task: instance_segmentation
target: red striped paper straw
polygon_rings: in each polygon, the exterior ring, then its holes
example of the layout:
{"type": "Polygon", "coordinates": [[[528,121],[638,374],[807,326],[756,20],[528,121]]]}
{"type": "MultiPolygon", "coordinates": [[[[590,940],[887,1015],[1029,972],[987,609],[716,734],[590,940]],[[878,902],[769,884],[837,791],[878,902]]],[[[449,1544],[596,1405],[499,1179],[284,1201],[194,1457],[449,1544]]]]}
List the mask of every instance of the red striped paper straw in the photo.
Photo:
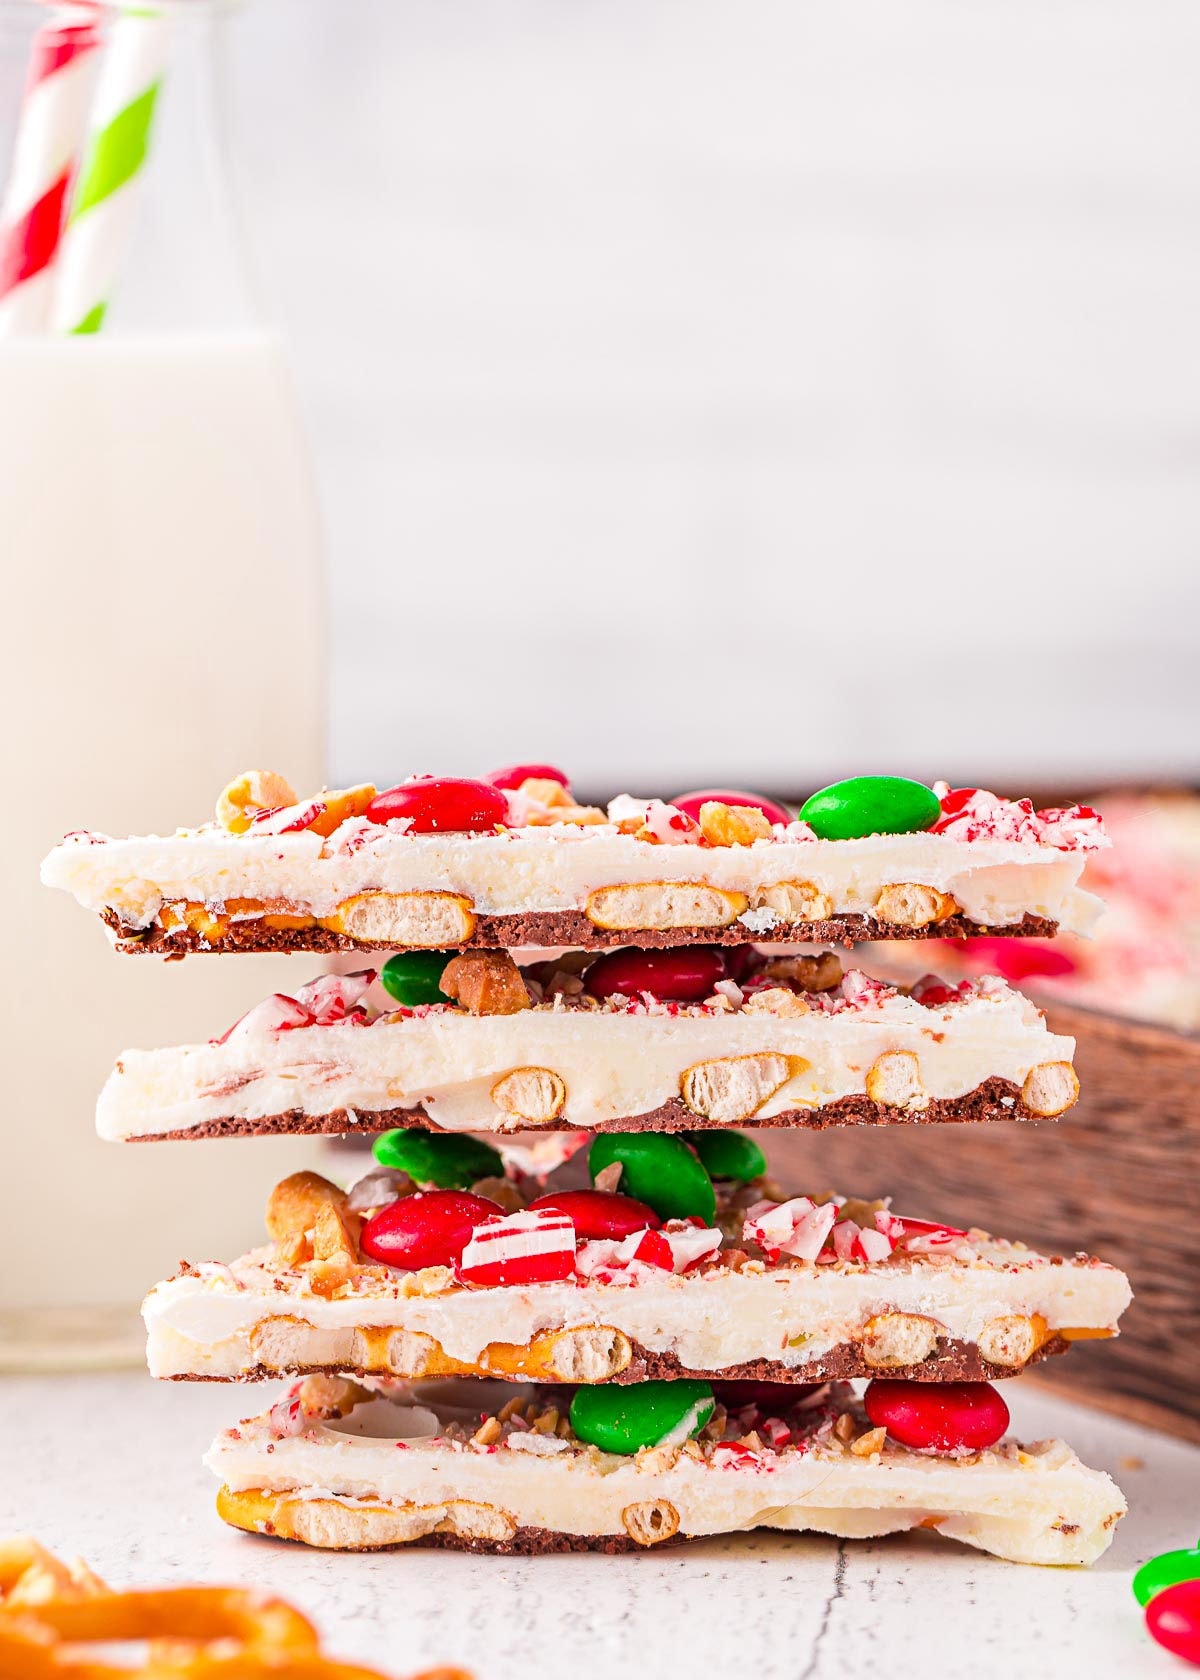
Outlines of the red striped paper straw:
{"type": "Polygon", "coordinates": [[[51,273],[62,237],[70,186],[87,128],[96,50],[101,37],[97,10],[88,4],[57,7],[35,34],[19,118],[9,179],[0,216],[0,336],[37,332],[48,325],[51,300],[51,273]]]}

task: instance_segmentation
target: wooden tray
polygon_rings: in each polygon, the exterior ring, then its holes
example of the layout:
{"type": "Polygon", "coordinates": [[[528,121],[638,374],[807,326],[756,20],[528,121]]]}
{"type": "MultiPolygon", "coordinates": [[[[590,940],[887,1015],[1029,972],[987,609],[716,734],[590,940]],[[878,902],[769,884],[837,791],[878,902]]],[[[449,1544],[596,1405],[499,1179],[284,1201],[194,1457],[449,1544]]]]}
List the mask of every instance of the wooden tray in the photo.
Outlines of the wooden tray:
{"type": "Polygon", "coordinates": [[[1039,1367],[1037,1378],[1085,1400],[1200,1442],[1200,1221],[1197,1198],[1200,1163],[1200,1038],[1056,1003],[1047,1006],[1051,1030],[1076,1036],[1081,1100],[1058,1122],[772,1134],[764,1146],[784,1184],[870,1196],[891,1194],[896,1211],[987,1228],[1051,1253],[1085,1250],[1124,1268],[1136,1293],[1117,1340],[1083,1344],[1039,1367]]]}

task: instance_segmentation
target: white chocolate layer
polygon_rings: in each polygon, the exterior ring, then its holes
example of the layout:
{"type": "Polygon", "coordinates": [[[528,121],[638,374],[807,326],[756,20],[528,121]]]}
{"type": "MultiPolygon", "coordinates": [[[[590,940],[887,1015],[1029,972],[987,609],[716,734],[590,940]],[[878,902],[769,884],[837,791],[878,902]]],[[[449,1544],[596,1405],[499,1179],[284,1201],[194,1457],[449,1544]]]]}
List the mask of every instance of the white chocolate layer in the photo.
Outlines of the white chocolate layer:
{"type": "Polygon", "coordinates": [[[165,837],[116,839],[72,835],[59,844],[42,864],[42,882],[68,891],[92,911],[114,910],[129,929],[148,927],[165,902],[186,900],[218,907],[233,898],[286,903],[302,913],[327,918],[343,900],[365,892],[450,892],[468,897],[478,914],[499,916],[582,908],[591,891],[604,886],[655,881],[699,882],[753,897],[772,884],[810,882],[832,899],[835,914],[871,914],[883,885],[914,882],[953,896],[967,917],[987,926],[1006,926],[1029,914],[1055,919],[1065,931],[1087,933],[1100,909],[1099,901],[1077,887],[1087,854],[1033,843],[991,840],[963,841],[930,833],[876,836],[846,841],[772,839],[731,847],[649,844],[608,825],[515,829],[492,835],[407,834],[362,820],[347,824],[328,841],[310,832],[279,836],[232,835],[217,828],[165,837]]]}
{"type": "Polygon", "coordinates": [[[652,1111],[680,1096],[684,1073],[699,1063],[764,1052],[788,1056],[793,1074],[752,1112],[759,1119],[865,1094],[869,1071],[885,1052],[902,1050],[917,1056],[920,1082],[930,1099],[961,1099],[995,1076],[1021,1086],[1035,1066],[1072,1061],[1074,1040],[1049,1033],[1041,1013],[1018,993],[996,982],[988,991],[933,1010],[899,993],[869,1008],[787,1017],[756,1013],[630,1013],[541,1006],[508,1016],[471,1016],[449,1008],[401,1020],[236,1034],[226,1042],[123,1053],[98,1099],[97,1128],[102,1137],[118,1140],[186,1130],[230,1119],[252,1122],[294,1111],[315,1120],[335,1113],[423,1107],[433,1124],[448,1130],[512,1129],[514,1116],[491,1097],[495,1081],[517,1067],[548,1068],[567,1088],[560,1121],[584,1130],[652,1111]]]}
{"type": "Polygon", "coordinates": [[[431,1338],[455,1361],[474,1365],[491,1343],[527,1346],[540,1336],[580,1326],[603,1326],[617,1331],[651,1354],[671,1354],[684,1369],[709,1373],[768,1358],[798,1368],[847,1343],[858,1343],[877,1315],[905,1312],[932,1321],[938,1335],[974,1345],[994,1321],[1012,1316],[1044,1319],[1048,1335],[1067,1328],[1113,1333],[1132,1295],[1122,1272],[1090,1258],[1054,1261],[1009,1242],[975,1238],[958,1253],[895,1257],[876,1265],[788,1263],[749,1273],[722,1268],[679,1275],[663,1272],[634,1283],[573,1282],[478,1289],[452,1287],[436,1295],[405,1294],[406,1273],[385,1284],[366,1274],[348,1295],[333,1300],[310,1293],[302,1273],[267,1270],[270,1249],[255,1250],[227,1267],[207,1267],[156,1285],[144,1302],[149,1367],[153,1376],[237,1377],[266,1367],[273,1369],[337,1368],[413,1374],[411,1349],[386,1334],[393,1329],[431,1338]]]}
{"type": "Polygon", "coordinates": [[[303,1501],[309,1510],[290,1509],[290,1528],[309,1543],[337,1548],[415,1539],[439,1526],[503,1544],[521,1529],[560,1535],[622,1538],[644,1530],[644,1510],[655,1505],[687,1537],[769,1528],[866,1538],[923,1526],[1011,1561],[1060,1565],[1091,1563],[1105,1551],[1126,1505],[1112,1479],[1083,1465],[1065,1443],[1002,1444],[966,1461],[914,1453],[888,1442],[881,1453],[859,1458],[828,1441],[721,1462],[666,1452],[626,1458],[586,1451],[553,1438],[538,1437],[539,1450],[483,1449],[428,1434],[430,1409],[444,1425],[456,1413],[438,1402],[435,1385],[402,1396],[417,1406],[370,1400],[336,1423],[315,1422],[301,1435],[278,1435],[266,1416],[245,1422],[216,1440],[206,1457],[206,1465],[233,1491],[261,1490],[303,1501]],[[394,1439],[387,1435],[389,1408],[395,1414],[394,1439]]]}

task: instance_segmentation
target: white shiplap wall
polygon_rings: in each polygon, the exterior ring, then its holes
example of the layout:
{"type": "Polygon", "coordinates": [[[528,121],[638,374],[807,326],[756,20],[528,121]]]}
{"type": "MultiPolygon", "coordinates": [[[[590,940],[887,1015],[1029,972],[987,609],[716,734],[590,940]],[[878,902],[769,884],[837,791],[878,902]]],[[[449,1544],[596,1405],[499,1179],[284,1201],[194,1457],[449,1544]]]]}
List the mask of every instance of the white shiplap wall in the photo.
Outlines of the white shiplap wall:
{"type": "Polygon", "coordinates": [[[518,754],[562,756],[587,784],[652,786],[720,775],[791,790],[857,767],[1015,780],[1194,773],[1200,591],[1200,12],[1179,0],[931,1],[856,5],[446,0],[257,0],[236,33],[242,141],[268,289],[291,332],[320,465],[332,565],[334,770],[348,776],[485,765],[518,754]]]}

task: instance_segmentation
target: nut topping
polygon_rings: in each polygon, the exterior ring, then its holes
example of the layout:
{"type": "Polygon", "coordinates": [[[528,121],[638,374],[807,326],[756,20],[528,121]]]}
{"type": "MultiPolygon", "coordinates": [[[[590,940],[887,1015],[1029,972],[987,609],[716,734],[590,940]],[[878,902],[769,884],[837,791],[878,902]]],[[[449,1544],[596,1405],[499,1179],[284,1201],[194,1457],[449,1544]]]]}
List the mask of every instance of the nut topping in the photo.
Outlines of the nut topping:
{"type": "Polygon", "coordinates": [[[217,798],[216,817],[221,827],[234,834],[245,833],[250,827],[255,813],[296,804],[298,796],[284,777],[273,771],[249,770],[232,780],[217,798]]]}
{"type": "Polygon", "coordinates": [[[452,958],[443,970],[438,984],[442,992],[474,1015],[510,1015],[530,1007],[531,1000],[520,971],[507,950],[485,950],[462,953],[452,958]]]}
{"type": "Polygon", "coordinates": [[[705,839],[714,846],[749,845],[760,839],[770,839],[772,832],[771,823],[761,809],[747,806],[734,806],[711,800],[701,806],[699,814],[700,829],[705,839]]]}
{"type": "Polygon", "coordinates": [[[277,1241],[303,1235],[314,1228],[322,1211],[329,1206],[341,1212],[346,1206],[346,1194],[335,1184],[315,1172],[301,1171],[288,1176],[274,1187],[268,1200],[265,1222],[268,1234],[277,1241]]]}

